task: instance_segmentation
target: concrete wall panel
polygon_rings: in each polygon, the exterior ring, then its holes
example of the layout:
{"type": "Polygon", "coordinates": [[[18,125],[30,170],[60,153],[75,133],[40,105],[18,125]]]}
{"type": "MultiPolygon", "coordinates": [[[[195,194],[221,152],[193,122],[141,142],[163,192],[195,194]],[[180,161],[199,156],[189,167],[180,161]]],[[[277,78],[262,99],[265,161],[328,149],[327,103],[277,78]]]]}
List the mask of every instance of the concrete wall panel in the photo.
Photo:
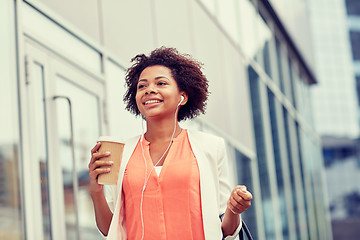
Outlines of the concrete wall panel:
{"type": "Polygon", "coordinates": [[[176,1],[162,0],[154,1],[154,8],[156,23],[156,44],[160,46],[164,45],[169,47],[173,47],[177,48],[180,52],[189,53],[192,51],[191,46],[192,30],[191,24],[192,16],[190,10],[189,12],[190,6],[189,0],[176,1]]]}
{"type": "Polygon", "coordinates": [[[151,5],[152,1],[143,0],[131,1],[124,1],[108,0],[101,2],[102,6],[104,41],[104,45],[127,62],[137,54],[142,53],[148,54],[155,47],[153,18],[151,5]]]}
{"type": "Polygon", "coordinates": [[[98,0],[75,0],[77,1],[69,0],[64,0],[60,1],[56,0],[39,0],[44,4],[68,21],[88,35],[96,41],[100,42],[100,30],[98,4],[98,0]]]}

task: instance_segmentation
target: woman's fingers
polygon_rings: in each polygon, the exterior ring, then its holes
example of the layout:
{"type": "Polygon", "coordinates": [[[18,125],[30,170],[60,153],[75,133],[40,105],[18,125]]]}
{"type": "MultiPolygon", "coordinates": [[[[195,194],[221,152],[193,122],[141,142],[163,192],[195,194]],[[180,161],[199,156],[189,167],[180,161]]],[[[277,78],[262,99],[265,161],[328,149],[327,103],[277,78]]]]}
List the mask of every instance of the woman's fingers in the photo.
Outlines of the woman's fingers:
{"type": "Polygon", "coordinates": [[[92,171],[98,168],[105,167],[109,167],[113,165],[113,161],[102,160],[98,160],[96,161],[92,164],[89,167],[89,171],[92,171]]]}
{"type": "Polygon", "coordinates": [[[89,164],[88,163],[90,181],[89,188],[89,192],[92,193],[97,193],[101,191],[102,191],[103,187],[102,185],[98,183],[98,176],[101,174],[110,172],[110,166],[114,164],[112,163],[114,162],[103,159],[105,157],[106,157],[110,156],[110,152],[99,152],[99,150],[101,146],[101,142],[99,142],[92,148],[91,153],[91,158],[89,164]]]}
{"type": "Polygon", "coordinates": [[[239,214],[243,211],[242,210],[239,204],[232,198],[231,197],[228,201],[228,208],[235,214],[239,214]]]}
{"type": "Polygon", "coordinates": [[[101,142],[97,142],[97,143],[91,150],[91,159],[88,166],[90,169],[90,166],[96,159],[97,154],[99,149],[101,146],[101,142]]]}
{"type": "Polygon", "coordinates": [[[97,179],[98,175],[105,173],[106,173],[110,172],[110,168],[104,167],[100,167],[102,168],[97,168],[90,172],[89,173],[90,178],[97,179]]]}
{"type": "Polygon", "coordinates": [[[247,201],[251,201],[252,199],[252,195],[249,191],[245,190],[239,190],[239,188],[236,192],[237,196],[238,196],[247,201]]]}
{"type": "Polygon", "coordinates": [[[246,186],[237,186],[232,192],[230,197],[228,201],[228,206],[231,211],[235,214],[239,214],[247,210],[247,208],[251,206],[252,195],[248,190],[247,192],[246,186]]]}
{"type": "Polygon", "coordinates": [[[97,152],[101,145],[101,142],[97,142],[97,144],[92,148],[91,152],[92,154],[96,152],[97,152]]]}
{"type": "Polygon", "coordinates": [[[91,153],[91,159],[88,165],[89,171],[89,175],[91,179],[96,180],[99,174],[106,173],[110,171],[110,167],[111,165],[112,167],[113,163],[112,161],[105,160],[102,158],[110,156],[110,152],[98,152],[99,148],[101,147],[101,143],[99,142],[92,148],[91,153]]]}
{"type": "Polygon", "coordinates": [[[111,153],[109,152],[105,152],[101,153],[97,152],[93,152],[95,153],[92,153],[92,156],[90,162],[88,166],[90,169],[90,166],[94,164],[97,160],[101,159],[101,158],[110,156],[111,153]]]}

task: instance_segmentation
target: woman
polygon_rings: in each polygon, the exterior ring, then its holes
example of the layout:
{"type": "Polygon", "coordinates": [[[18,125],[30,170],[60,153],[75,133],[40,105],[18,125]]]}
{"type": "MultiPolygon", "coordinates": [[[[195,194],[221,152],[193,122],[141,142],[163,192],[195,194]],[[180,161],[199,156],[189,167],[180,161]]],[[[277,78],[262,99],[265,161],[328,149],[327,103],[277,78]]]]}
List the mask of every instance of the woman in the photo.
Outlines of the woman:
{"type": "Polygon", "coordinates": [[[252,198],[251,193],[247,191],[245,186],[237,186],[231,191],[227,178],[227,161],[224,141],[220,138],[204,133],[182,129],[177,122],[186,119],[191,119],[204,112],[208,95],[208,81],[201,71],[201,65],[189,56],[179,54],[176,49],[162,47],[153,51],[149,56],[139,55],[132,59],[133,65],[127,70],[126,81],[128,90],[124,98],[128,110],[136,115],[141,115],[146,121],[147,130],[142,136],[126,141],[117,186],[106,186],[104,195],[103,186],[97,183],[98,174],[109,172],[108,166],[112,164],[101,160],[112,153],[99,153],[100,142],[92,150],[92,157],[89,164],[90,186],[90,194],[93,201],[98,229],[109,239],[227,239],[235,239],[241,228],[240,214],[250,206],[252,198]]]}

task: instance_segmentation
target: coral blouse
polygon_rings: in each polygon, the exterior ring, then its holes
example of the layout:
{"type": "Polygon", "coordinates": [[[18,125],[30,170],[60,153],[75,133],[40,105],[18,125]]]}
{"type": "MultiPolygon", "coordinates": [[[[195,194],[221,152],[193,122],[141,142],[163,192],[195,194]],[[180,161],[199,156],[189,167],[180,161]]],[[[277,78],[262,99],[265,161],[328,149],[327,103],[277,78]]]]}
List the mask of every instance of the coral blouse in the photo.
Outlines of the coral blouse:
{"type": "Polygon", "coordinates": [[[143,197],[144,240],[177,239],[193,239],[200,240],[205,239],[202,218],[200,188],[200,180],[199,171],[196,159],[191,148],[186,130],[182,130],[182,132],[174,139],[164,162],[160,175],[157,175],[150,156],[149,147],[150,143],[144,139],[142,143],[139,141],[132,156],[129,161],[125,170],[123,182],[123,190],[125,201],[125,214],[127,233],[127,239],[141,239],[142,233],[141,213],[140,206],[142,189],[144,184],[146,167],[142,153],[141,144],[143,144],[144,154],[147,166],[147,176],[151,173],[143,197]]]}

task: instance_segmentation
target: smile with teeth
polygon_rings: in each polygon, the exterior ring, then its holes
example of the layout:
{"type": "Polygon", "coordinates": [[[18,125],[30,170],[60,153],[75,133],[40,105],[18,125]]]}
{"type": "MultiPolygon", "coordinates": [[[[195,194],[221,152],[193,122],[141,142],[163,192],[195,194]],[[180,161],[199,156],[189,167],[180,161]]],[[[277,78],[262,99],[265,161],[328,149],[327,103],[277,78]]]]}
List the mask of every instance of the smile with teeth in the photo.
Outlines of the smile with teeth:
{"type": "Polygon", "coordinates": [[[149,100],[145,102],[144,105],[155,103],[159,103],[162,101],[158,100],[149,100]]]}

